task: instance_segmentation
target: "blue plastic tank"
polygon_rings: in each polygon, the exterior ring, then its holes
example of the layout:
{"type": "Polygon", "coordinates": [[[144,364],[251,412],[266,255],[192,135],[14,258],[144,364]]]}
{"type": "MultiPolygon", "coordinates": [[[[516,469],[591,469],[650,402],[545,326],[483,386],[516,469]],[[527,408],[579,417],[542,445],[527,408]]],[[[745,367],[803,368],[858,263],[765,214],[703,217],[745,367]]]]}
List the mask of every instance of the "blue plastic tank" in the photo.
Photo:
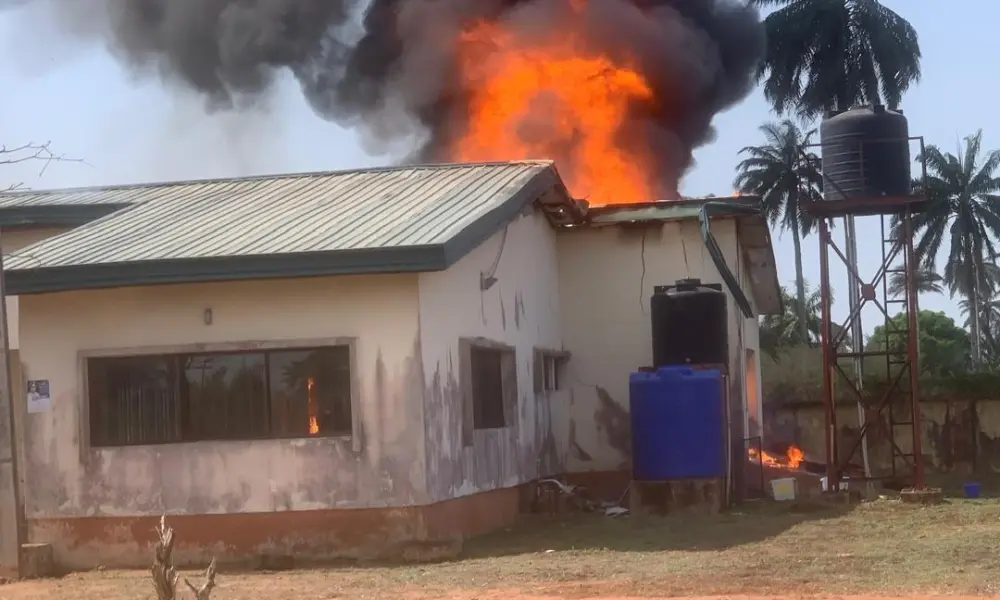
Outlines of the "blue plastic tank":
{"type": "Polygon", "coordinates": [[[635,372],[630,375],[630,408],[633,458],[633,479],[640,481],[658,481],[703,478],[720,478],[725,476],[725,455],[723,381],[721,372],[716,369],[697,370],[684,366],[661,367],[656,372],[635,372]]]}

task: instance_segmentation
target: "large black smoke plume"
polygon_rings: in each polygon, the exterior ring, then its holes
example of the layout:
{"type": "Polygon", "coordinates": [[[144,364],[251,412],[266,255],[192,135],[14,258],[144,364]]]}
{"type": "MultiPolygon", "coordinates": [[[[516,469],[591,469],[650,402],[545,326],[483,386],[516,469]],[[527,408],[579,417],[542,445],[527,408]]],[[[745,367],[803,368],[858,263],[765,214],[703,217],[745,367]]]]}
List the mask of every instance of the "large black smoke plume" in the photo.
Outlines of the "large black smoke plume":
{"type": "Polygon", "coordinates": [[[757,12],[740,0],[370,0],[105,0],[86,4],[103,12],[104,32],[115,52],[132,67],[156,69],[166,81],[190,87],[204,95],[213,109],[239,109],[269,90],[281,69],[292,71],[310,105],[321,117],[361,129],[369,141],[390,142],[423,130],[413,160],[442,160],[450,137],[463,131],[463,91],[456,74],[455,43],[460,30],[483,18],[531,32],[574,27],[600,50],[629,53],[655,90],[655,109],[646,108],[627,124],[630,135],[639,135],[663,157],[664,186],[671,189],[691,161],[691,149],[712,139],[712,116],[747,96],[764,46],[764,32],[757,12]],[[582,16],[573,14],[569,5],[584,6],[582,16]]]}

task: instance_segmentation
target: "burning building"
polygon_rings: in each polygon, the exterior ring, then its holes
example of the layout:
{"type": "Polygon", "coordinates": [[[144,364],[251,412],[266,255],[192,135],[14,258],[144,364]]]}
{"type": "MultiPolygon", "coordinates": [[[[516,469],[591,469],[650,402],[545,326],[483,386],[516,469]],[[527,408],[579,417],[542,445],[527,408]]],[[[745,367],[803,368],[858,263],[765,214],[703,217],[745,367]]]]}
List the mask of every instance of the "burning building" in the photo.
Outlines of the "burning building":
{"type": "MultiPolygon", "coordinates": [[[[729,340],[725,353],[732,426],[728,444],[744,453],[743,438],[759,434],[761,414],[756,315],[779,310],[779,290],[767,225],[761,215],[737,210],[715,214],[709,225],[722,262],[708,252],[699,219],[706,202],[694,200],[588,208],[570,197],[553,162],[527,161],[413,167],[45,192],[16,192],[0,196],[0,227],[41,225],[100,206],[111,213],[8,254],[6,268],[8,292],[18,296],[19,349],[14,367],[16,385],[49,389],[49,397],[18,408],[17,427],[30,541],[53,544],[57,560],[68,567],[141,566],[143,536],[164,511],[180,533],[177,560],[198,560],[225,548],[221,561],[274,552],[310,557],[365,556],[399,550],[412,542],[452,540],[508,524],[518,514],[519,489],[542,477],[564,475],[617,498],[630,480],[629,373],[651,361],[650,295],[655,284],[691,277],[723,285],[729,340]],[[753,317],[743,315],[735,296],[746,299],[753,317]],[[735,288],[724,284],[723,270],[734,278],[735,288]]],[[[738,478],[735,464],[724,479],[738,478]]]]}
{"type": "MultiPolygon", "coordinates": [[[[197,560],[225,546],[228,559],[274,551],[313,557],[379,555],[414,542],[451,540],[505,525],[517,515],[519,488],[541,477],[565,474],[620,494],[630,475],[628,374],[652,358],[648,298],[654,285],[689,278],[724,284],[729,342],[725,349],[731,422],[726,444],[744,454],[743,438],[759,434],[761,418],[757,315],[781,310],[773,253],[766,221],[746,209],[758,199],[738,198],[708,221],[702,200],[678,200],[678,180],[691,163],[693,149],[712,138],[711,118],[749,93],[764,43],[757,12],[738,0],[210,0],[104,0],[79,17],[125,64],[202,93],[210,110],[239,110],[270,89],[279,70],[291,71],[317,114],[356,129],[375,141],[414,139],[406,164],[445,163],[380,169],[3,195],[0,229],[62,226],[58,234],[13,252],[6,267],[9,292],[19,296],[13,318],[20,327],[18,381],[47,381],[51,402],[19,410],[18,431],[30,540],[54,545],[57,559],[68,567],[140,566],[134,532],[152,532],[152,519],[168,511],[179,534],[178,560],[197,560]]],[[[739,468],[733,463],[724,477],[730,485],[739,468]]]]}

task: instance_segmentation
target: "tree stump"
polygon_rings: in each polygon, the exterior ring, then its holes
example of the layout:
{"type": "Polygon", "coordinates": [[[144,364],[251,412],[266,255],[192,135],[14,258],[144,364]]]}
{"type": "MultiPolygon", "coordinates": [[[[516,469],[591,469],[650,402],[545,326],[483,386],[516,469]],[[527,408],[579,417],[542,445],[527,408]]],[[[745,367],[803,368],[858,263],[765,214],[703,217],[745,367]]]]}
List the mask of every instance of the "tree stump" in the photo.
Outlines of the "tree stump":
{"type": "MultiPolygon", "coordinates": [[[[158,600],[176,600],[177,596],[176,587],[180,577],[172,564],[172,555],[175,539],[173,530],[166,523],[165,514],[161,519],[156,529],[158,540],[155,546],[155,553],[154,562],[151,568],[151,573],[158,600]]],[[[213,558],[206,572],[205,582],[198,588],[185,578],[185,583],[194,594],[197,600],[210,600],[210,595],[215,586],[216,562],[213,558]]]]}

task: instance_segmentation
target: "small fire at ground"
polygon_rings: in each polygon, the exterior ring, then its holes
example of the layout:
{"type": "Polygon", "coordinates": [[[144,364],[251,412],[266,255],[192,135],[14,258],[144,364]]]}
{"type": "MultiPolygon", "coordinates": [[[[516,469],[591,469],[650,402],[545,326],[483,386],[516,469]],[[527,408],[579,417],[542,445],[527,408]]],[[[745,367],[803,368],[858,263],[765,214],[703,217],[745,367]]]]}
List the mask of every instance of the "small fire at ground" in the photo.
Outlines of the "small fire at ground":
{"type": "Polygon", "coordinates": [[[800,467],[805,457],[803,451],[798,447],[794,445],[790,445],[784,455],[776,454],[752,448],[748,450],[748,457],[752,462],[775,467],[791,469],[796,469],[800,467]]]}
{"type": "MultiPolygon", "coordinates": [[[[458,53],[463,88],[470,90],[467,128],[451,149],[453,161],[488,161],[553,158],[572,193],[595,205],[656,201],[655,182],[658,162],[640,136],[629,136],[625,128],[631,111],[644,104],[653,106],[653,89],[625,53],[615,56],[599,50],[572,25],[529,34],[519,30],[508,30],[497,22],[480,21],[459,36],[458,53]]],[[[569,3],[577,20],[586,3],[577,0],[569,3]]]]}

